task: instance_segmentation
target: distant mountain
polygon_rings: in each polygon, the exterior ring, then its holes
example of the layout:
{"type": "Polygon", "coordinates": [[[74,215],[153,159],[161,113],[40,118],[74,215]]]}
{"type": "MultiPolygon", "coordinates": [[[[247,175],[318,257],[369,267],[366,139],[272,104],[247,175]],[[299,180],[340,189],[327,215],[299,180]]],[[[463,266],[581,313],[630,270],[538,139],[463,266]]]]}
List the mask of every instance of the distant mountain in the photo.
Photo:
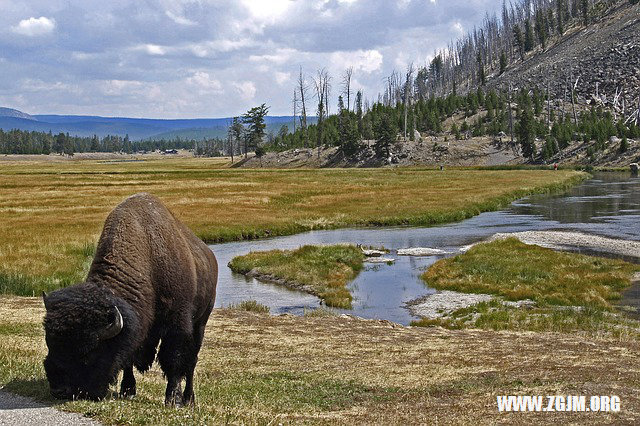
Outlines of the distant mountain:
{"type": "MultiPolygon", "coordinates": [[[[217,137],[224,137],[232,118],[202,119],[177,119],[173,120],[113,117],[62,115],[30,115],[14,109],[6,108],[0,108],[0,128],[6,131],[16,129],[57,133],[61,132],[79,136],[88,136],[97,135],[101,137],[108,135],[129,136],[132,140],[153,139],[169,139],[177,137],[184,139],[194,139],[199,140],[217,137]]],[[[293,117],[281,116],[268,116],[265,120],[267,127],[267,131],[277,132],[284,123],[292,127],[293,117]]]]}
{"type": "Polygon", "coordinates": [[[21,112],[21,111],[9,108],[0,107],[0,117],[7,117],[24,119],[29,120],[35,120],[37,119],[28,114],[21,112]]]}

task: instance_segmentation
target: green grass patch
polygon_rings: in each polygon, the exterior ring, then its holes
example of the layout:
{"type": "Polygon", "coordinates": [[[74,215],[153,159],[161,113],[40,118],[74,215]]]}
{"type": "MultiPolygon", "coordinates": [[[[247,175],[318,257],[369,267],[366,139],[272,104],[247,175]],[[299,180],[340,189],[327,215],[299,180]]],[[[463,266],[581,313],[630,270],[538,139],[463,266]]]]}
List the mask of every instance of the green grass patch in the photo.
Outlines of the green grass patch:
{"type": "Polygon", "coordinates": [[[518,300],[531,299],[539,305],[589,306],[604,309],[612,309],[611,302],[619,299],[621,291],[630,285],[632,273],[640,270],[639,266],[622,261],[562,252],[523,243],[514,238],[476,245],[465,253],[452,258],[441,260],[428,269],[422,276],[430,287],[442,290],[450,290],[468,293],[481,293],[501,296],[508,300],[518,300]]]}
{"type": "Polygon", "coordinates": [[[519,308],[506,305],[501,301],[495,299],[489,302],[482,302],[469,307],[460,309],[443,318],[431,319],[424,318],[410,323],[414,326],[427,327],[439,326],[450,329],[456,329],[475,328],[498,331],[502,330],[568,333],[593,338],[612,338],[620,340],[637,340],[640,336],[640,322],[617,313],[594,307],[547,307],[519,308]]]}
{"type": "Polygon", "coordinates": [[[232,304],[227,307],[230,309],[234,309],[246,311],[250,312],[263,313],[270,313],[270,309],[268,306],[261,304],[254,300],[249,300],[247,301],[243,301],[236,304],[232,304]]]}
{"type": "Polygon", "coordinates": [[[261,252],[253,252],[243,256],[234,257],[228,266],[236,273],[256,275],[256,277],[284,284],[288,286],[304,290],[321,298],[327,306],[343,308],[351,308],[352,296],[346,287],[347,283],[356,277],[363,267],[364,256],[360,248],[350,245],[316,246],[307,245],[295,250],[276,250],[261,252]]]}

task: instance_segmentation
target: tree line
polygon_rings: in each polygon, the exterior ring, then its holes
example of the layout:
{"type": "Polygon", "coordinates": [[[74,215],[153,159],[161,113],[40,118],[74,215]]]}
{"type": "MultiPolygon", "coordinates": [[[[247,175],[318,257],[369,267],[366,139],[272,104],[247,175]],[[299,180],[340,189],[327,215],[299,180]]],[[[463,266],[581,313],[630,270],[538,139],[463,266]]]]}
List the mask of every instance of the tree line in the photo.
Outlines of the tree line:
{"type": "Polygon", "coordinates": [[[95,135],[91,137],[72,136],[67,133],[53,134],[49,132],[28,131],[16,129],[5,131],[0,128],[0,154],[51,154],[72,155],[76,153],[97,152],[109,152],[132,153],[159,150],[182,149],[190,150],[195,149],[198,145],[203,148],[208,147],[212,148],[209,153],[213,155],[217,146],[219,155],[223,152],[224,141],[214,139],[207,141],[184,140],[180,138],[156,140],[133,141],[127,136],[123,137],[108,135],[101,138],[95,135]]]}

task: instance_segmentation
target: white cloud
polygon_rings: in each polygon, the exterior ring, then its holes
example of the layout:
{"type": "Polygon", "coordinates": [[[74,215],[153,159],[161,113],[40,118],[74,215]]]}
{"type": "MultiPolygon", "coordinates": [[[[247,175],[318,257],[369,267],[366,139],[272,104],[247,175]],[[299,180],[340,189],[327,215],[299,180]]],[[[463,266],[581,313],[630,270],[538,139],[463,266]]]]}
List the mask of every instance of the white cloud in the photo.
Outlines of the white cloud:
{"type": "Polygon", "coordinates": [[[167,50],[165,47],[153,44],[146,44],[144,45],[138,47],[138,48],[144,51],[148,54],[154,56],[162,56],[166,54],[167,50]]]}
{"type": "Polygon", "coordinates": [[[250,13],[254,19],[260,22],[273,22],[284,15],[287,11],[291,4],[291,0],[240,0],[240,1],[250,13]]]}
{"type": "Polygon", "coordinates": [[[189,26],[193,26],[197,25],[197,22],[191,20],[181,15],[177,14],[174,13],[168,10],[165,13],[167,17],[168,17],[176,23],[180,25],[189,26]]]}
{"type": "Polygon", "coordinates": [[[38,18],[32,17],[20,21],[17,26],[12,27],[12,30],[16,33],[27,36],[32,37],[44,35],[50,33],[55,29],[56,23],[53,18],[48,18],[43,16],[38,18]]]}
{"type": "Polygon", "coordinates": [[[352,66],[356,71],[361,71],[365,73],[371,73],[380,70],[383,63],[383,55],[377,50],[358,50],[349,52],[341,51],[332,53],[330,57],[331,62],[337,69],[345,69],[352,66]]]}
{"type": "Polygon", "coordinates": [[[459,22],[455,22],[452,26],[453,31],[454,31],[460,36],[462,36],[464,32],[464,29],[461,23],[458,21],[459,22]]]}
{"type": "Polygon", "coordinates": [[[291,73],[276,71],[275,74],[275,78],[277,82],[279,85],[283,85],[286,83],[291,83],[292,81],[291,73]]]}
{"type": "Polygon", "coordinates": [[[255,96],[257,90],[255,84],[251,81],[244,81],[240,82],[236,82],[232,84],[236,89],[236,90],[244,100],[252,100],[255,96]]]}
{"type": "Polygon", "coordinates": [[[102,93],[108,96],[119,96],[125,94],[129,94],[134,93],[143,87],[143,83],[137,81],[112,79],[103,81],[100,86],[102,93]]]}
{"type": "Polygon", "coordinates": [[[213,78],[206,72],[201,71],[197,71],[190,77],[186,80],[188,84],[193,85],[199,88],[207,91],[216,92],[222,92],[222,85],[219,80],[213,78]]]}

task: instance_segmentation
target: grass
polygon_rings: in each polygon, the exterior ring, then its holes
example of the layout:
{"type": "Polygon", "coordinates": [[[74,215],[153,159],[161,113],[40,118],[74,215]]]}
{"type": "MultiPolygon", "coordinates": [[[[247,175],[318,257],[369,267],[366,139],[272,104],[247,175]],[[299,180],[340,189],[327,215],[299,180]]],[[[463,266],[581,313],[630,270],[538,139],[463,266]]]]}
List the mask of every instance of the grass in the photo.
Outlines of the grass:
{"type": "Polygon", "coordinates": [[[640,322],[621,316],[613,303],[620,299],[621,292],[630,285],[633,273],[640,270],[639,266],[622,261],[561,252],[523,243],[513,238],[476,245],[465,253],[452,258],[441,260],[429,268],[422,276],[429,286],[437,289],[473,293],[491,294],[510,301],[530,299],[535,302],[535,307],[521,308],[513,307],[497,299],[457,310],[442,318],[418,320],[412,324],[420,326],[442,326],[454,329],[470,327],[497,330],[542,331],[578,333],[595,337],[605,335],[621,339],[638,339],[640,335],[640,322]]]}
{"type": "Polygon", "coordinates": [[[398,169],[246,170],[228,168],[228,163],[217,159],[163,158],[136,162],[110,162],[90,160],[56,162],[46,161],[2,161],[0,172],[0,293],[31,295],[83,279],[87,265],[107,214],[127,196],[143,191],[155,194],[203,240],[210,243],[297,233],[302,231],[353,226],[417,225],[426,226],[461,220],[486,211],[497,209],[515,199],[533,193],[560,191],[584,179],[586,175],[580,172],[537,170],[398,169]]]}
{"type": "Polygon", "coordinates": [[[268,306],[261,304],[254,300],[246,300],[248,301],[243,301],[236,304],[232,304],[227,307],[230,309],[235,309],[249,312],[266,313],[270,313],[270,309],[268,306]]]}
{"type": "Polygon", "coordinates": [[[342,308],[351,308],[352,297],[346,286],[349,281],[353,280],[362,269],[365,256],[360,248],[350,245],[315,246],[307,245],[295,250],[276,250],[260,252],[252,252],[246,255],[234,257],[228,266],[236,273],[247,274],[251,272],[259,279],[267,279],[271,281],[280,282],[288,286],[304,290],[321,298],[327,306],[342,308]]]}
{"type": "MultiPolygon", "coordinates": [[[[428,424],[436,422],[447,424],[490,424],[504,422],[506,418],[496,410],[496,395],[510,394],[575,395],[619,395],[623,402],[621,413],[553,413],[553,422],[589,424],[631,423],[640,416],[640,397],[636,391],[640,385],[640,344],[636,341],[590,339],[580,336],[539,333],[522,333],[469,330],[452,331],[439,328],[399,327],[384,321],[363,321],[337,317],[277,317],[234,309],[215,309],[209,322],[196,371],[195,390],[198,403],[195,408],[170,409],[163,406],[165,380],[156,365],[145,375],[138,374],[138,395],[132,400],[109,398],[100,402],[79,401],[69,402],[51,400],[42,364],[46,351],[41,323],[44,312],[40,298],[0,297],[0,386],[9,391],[37,398],[62,410],[77,412],[107,424],[298,424],[428,424]]],[[[517,420],[523,423],[547,422],[549,413],[520,413],[517,420]]]]}

